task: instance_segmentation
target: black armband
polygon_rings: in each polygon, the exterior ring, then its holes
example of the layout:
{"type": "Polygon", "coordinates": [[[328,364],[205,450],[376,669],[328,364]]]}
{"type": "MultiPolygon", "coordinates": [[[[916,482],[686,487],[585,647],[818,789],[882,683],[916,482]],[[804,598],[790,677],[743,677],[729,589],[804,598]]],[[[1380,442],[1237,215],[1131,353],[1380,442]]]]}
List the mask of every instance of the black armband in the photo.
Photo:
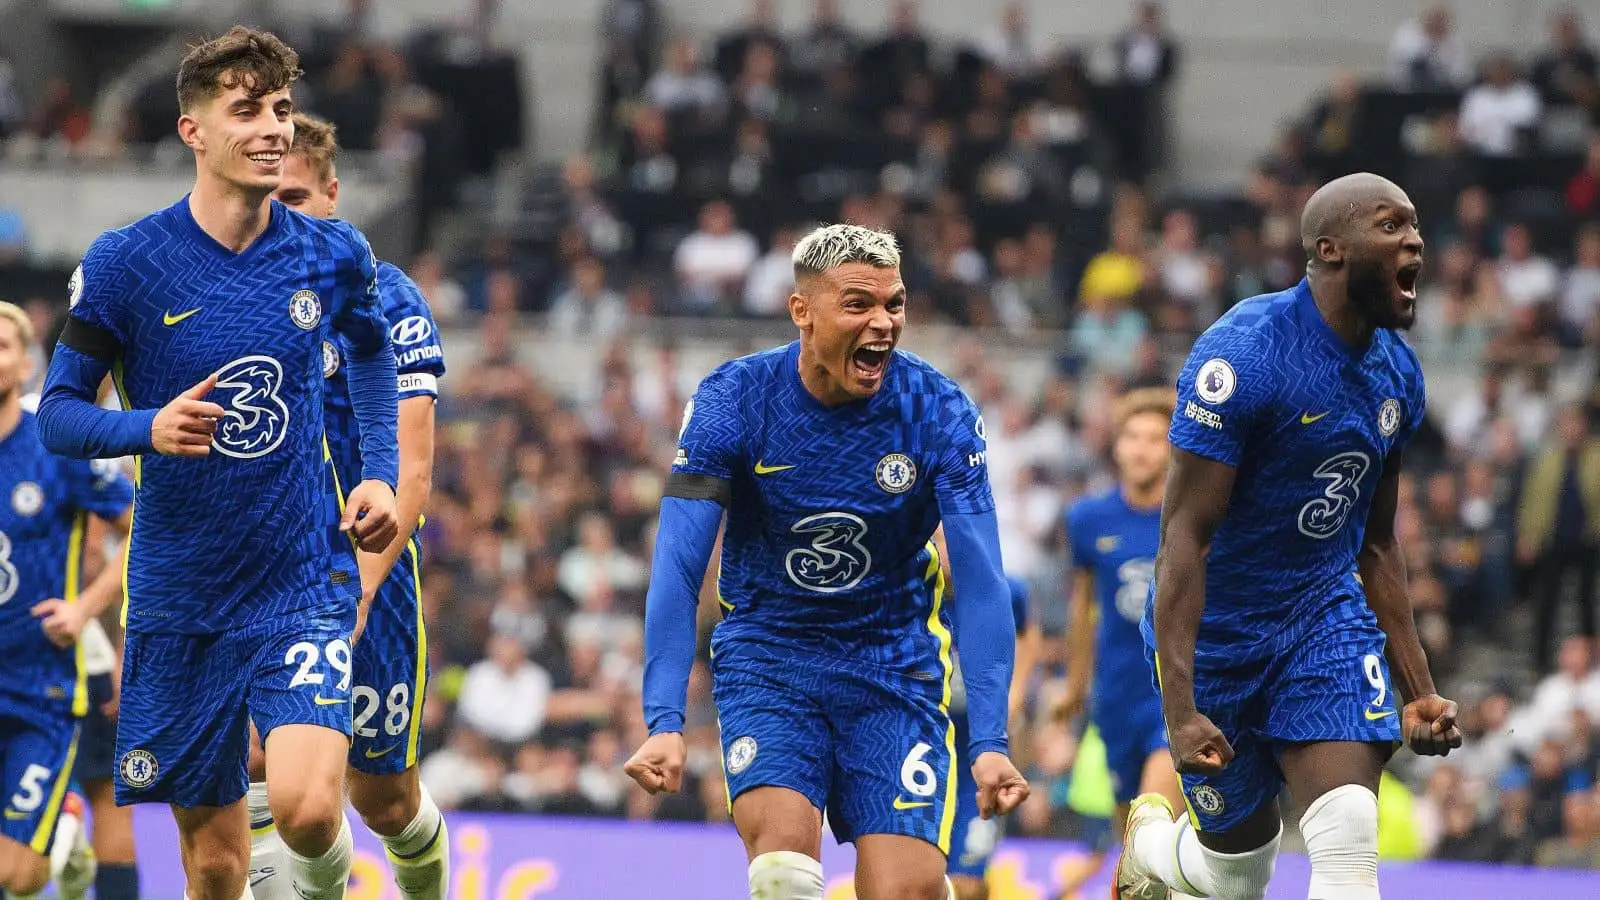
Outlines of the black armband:
{"type": "Polygon", "coordinates": [[[70,314],[67,317],[59,339],[61,344],[108,365],[113,364],[121,353],[122,347],[116,336],[110,331],[97,325],[88,323],[70,314]]]}
{"type": "Polygon", "coordinates": [[[694,500],[713,500],[724,507],[728,506],[731,495],[731,483],[728,479],[698,474],[672,473],[668,477],[664,492],[665,496],[694,500]]]}

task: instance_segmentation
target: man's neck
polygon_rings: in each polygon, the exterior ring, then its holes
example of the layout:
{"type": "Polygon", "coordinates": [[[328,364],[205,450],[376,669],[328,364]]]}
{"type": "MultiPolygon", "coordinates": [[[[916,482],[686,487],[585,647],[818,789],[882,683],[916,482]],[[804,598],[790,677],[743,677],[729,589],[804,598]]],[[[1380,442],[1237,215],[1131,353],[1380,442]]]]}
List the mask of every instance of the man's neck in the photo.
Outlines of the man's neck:
{"type": "Polygon", "coordinates": [[[224,247],[235,253],[243,252],[264,232],[270,220],[269,193],[246,192],[225,184],[218,179],[201,178],[197,180],[189,200],[191,214],[202,230],[224,247]]]}
{"type": "Polygon", "coordinates": [[[825,368],[817,362],[809,349],[803,345],[799,354],[798,367],[803,386],[817,401],[828,407],[841,406],[855,399],[832,383],[825,368]]]}
{"type": "Polygon", "coordinates": [[[1371,342],[1376,329],[1366,317],[1360,313],[1349,299],[1347,286],[1328,277],[1320,277],[1315,271],[1310,275],[1309,281],[1314,303],[1320,315],[1339,339],[1348,346],[1358,349],[1367,347],[1371,342]]]}
{"type": "Polygon", "coordinates": [[[19,426],[22,413],[21,398],[21,386],[17,385],[9,396],[0,401],[0,441],[6,440],[19,426]]]}

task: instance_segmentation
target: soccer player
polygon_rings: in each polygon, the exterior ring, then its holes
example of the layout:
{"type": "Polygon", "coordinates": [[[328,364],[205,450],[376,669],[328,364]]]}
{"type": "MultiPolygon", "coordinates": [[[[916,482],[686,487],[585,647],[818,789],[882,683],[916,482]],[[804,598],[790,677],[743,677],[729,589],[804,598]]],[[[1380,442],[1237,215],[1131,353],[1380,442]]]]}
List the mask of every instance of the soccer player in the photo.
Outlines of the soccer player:
{"type": "Polygon", "coordinates": [[[246,812],[248,720],[264,735],[272,814],[288,848],[295,889],[306,900],[344,896],[353,847],[342,809],[351,724],[351,638],[361,591],[350,535],[368,552],[382,552],[396,536],[394,487],[397,477],[395,364],[378,298],[374,257],[364,238],[348,224],[305,216],[267,199],[278,186],[293,133],[290,87],[299,73],[296,53],[271,34],[240,27],[190,50],[178,72],[179,135],[196,155],[194,190],[173,205],[95,240],[72,279],[69,316],[50,366],[38,417],[46,447],[75,458],[135,455],[136,515],[126,556],[126,640],[117,742],[117,803],[169,802],[177,819],[190,900],[233,900],[248,895],[249,830],[246,812]],[[323,343],[335,332],[349,341],[349,390],[362,446],[362,479],[339,513],[323,441],[323,343]],[[96,408],[94,392],[108,371],[113,371],[124,411],[96,408]]]}
{"type": "MultiPolygon", "coordinates": [[[[430,310],[416,285],[396,265],[378,262],[379,289],[398,368],[400,480],[396,498],[401,533],[383,553],[358,553],[363,596],[353,651],[355,722],[347,775],[351,802],[384,846],[403,897],[442,900],[447,890],[449,842],[444,820],[418,776],[417,757],[427,670],[425,631],[420,613],[420,551],[414,535],[431,488],[437,379],[444,371],[442,350],[430,310]]],[[[335,215],[340,187],[335,165],[338,148],[332,123],[296,112],[294,137],[275,199],[294,209],[322,219],[335,215]]],[[[362,465],[344,363],[351,350],[342,338],[323,345],[327,436],[340,486],[357,481],[362,465]]],[[[252,887],[256,900],[292,900],[293,894],[281,862],[282,844],[272,823],[261,751],[252,745],[249,808],[252,831],[252,887]]]]}
{"type": "Polygon", "coordinates": [[[1155,569],[1161,502],[1171,453],[1167,433],[1175,404],[1171,389],[1143,388],[1130,392],[1119,400],[1112,454],[1118,482],[1107,490],[1078,499],[1067,511],[1067,528],[1074,568],[1067,689],[1056,717],[1066,721],[1077,717],[1088,701],[1090,723],[1103,742],[1120,832],[1132,800],[1141,793],[1157,792],[1173,803],[1181,803],[1181,792],[1168,749],[1159,697],[1152,683],[1139,626],[1155,569]]]}
{"type": "MultiPolygon", "coordinates": [[[[57,881],[65,900],[72,900],[77,883],[92,877],[97,900],[138,900],[139,888],[132,810],[116,806],[114,797],[116,676],[120,650],[101,624],[103,608],[90,614],[82,596],[76,604],[61,604],[43,614],[42,623],[51,639],[59,643],[77,641],[82,645],[80,660],[85,671],[89,702],[82,724],[73,776],[82,791],[70,789],[63,807],[62,821],[67,823],[75,805],[87,805],[92,824],[92,846],[75,846],[57,881]]],[[[64,321],[63,316],[41,343],[46,367],[64,321]]],[[[121,572],[124,544],[103,564],[112,571],[121,572]]],[[[40,397],[35,393],[23,396],[23,409],[35,413],[40,397]]],[[[89,545],[96,545],[97,523],[91,520],[87,538],[89,545]]],[[[120,598],[122,590],[120,579],[107,602],[120,598]]]]}
{"type": "Polygon", "coordinates": [[[0,886],[15,899],[35,896],[53,876],[64,896],[82,898],[93,877],[92,864],[67,868],[70,857],[91,860],[82,823],[81,799],[70,825],[63,811],[77,753],[82,719],[89,710],[87,676],[78,650],[62,623],[104,610],[120,592],[121,567],[106,566],[90,584],[82,586],[82,559],[89,516],[99,517],[125,535],[129,527],[132,487],[113,464],[72,460],[50,454],[39,440],[36,416],[23,410],[22,392],[31,374],[32,323],[18,306],[0,301],[0,793],[5,811],[0,826],[0,886]]]}
{"type": "MultiPolygon", "coordinates": [[[[969,729],[966,712],[965,685],[956,685],[950,718],[954,721],[958,763],[957,812],[950,843],[947,871],[955,900],[987,900],[989,894],[985,878],[991,858],[1000,838],[999,822],[984,817],[978,806],[978,787],[973,777],[967,752],[969,729]]],[[[1037,625],[1031,622],[1028,613],[1028,588],[1023,579],[1007,576],[1012,612],[1017,634],[1016,673],[1027,674],[1034,656],[1033,648],[1040,639],[1037,625]]],[[[1014,689],[1009,692],[1008,716],[1017,714],[1024,694],[1014,689]]],[[[941,536],[935,545],[943,545],[941,536]]]]}
{"type": "Polygon", "coordinates": [[[1311,900],[1377,900],[1377,792],[1381,771],[1402,737],[1418,755],[1444,755],[1461,742],[1454,703],[1438,696],[1416,633],[1394,524],[1403,451],[1424,418],[1424,389],[1418,359],[1395,331],[1412,325],[1423,247],[1414,206],[1399,187],[1373,174],[1355,174],[1330,182],[1310,197],[1300,223],[1309,274],[1292,289],[1243,301],[1198,339],[1179,378],[1179,405],[1170,430],[1175,455],[1166,491],[1154,589],[1142,627],[1154,663],[1174,760],[1182,779],[1189,815],[1175,822],[1165,797],[1141,794],[1130,813],[1115,885],[1122,900],[1164,897],[1168,889],[1229,900],[1261,899],[1272,874],[1282,829],[1276,798],[1285,783],[1304,811],[1299,823],[1311,865],[1311,900]]]}
{"type": "Polygon", "coordinates": [[[949,717],[952,621],[933,531],[943,522],[959,604],[954,632],[968,693],[971,754],[982,816],[1008,812],[1025,798],[1028,786],[1007,757],[1006,709],[1014,633],[987,470],[983,420],[954,382],[896,346],[904,324],[906,299],[894,236],[856,226],[832,225],[814,230],[794,248],[796,288],[788,303],[799,341],[726,363],[707,376],[686,408],[660,522],[646,612],[645,715],[651,735],[625,767],[632,778],[652,793],[678,789],[687,751],[681,732],[693,653],[697,594],[725,511],[719,594],[726,613],[712,640],[715,690],[733,818],[747,849],[751,898],[820,900],[822,811],[838,839],[856,844],[858,897],[944,900],[946,859],[956,812],[954,727],[949,717]]]}

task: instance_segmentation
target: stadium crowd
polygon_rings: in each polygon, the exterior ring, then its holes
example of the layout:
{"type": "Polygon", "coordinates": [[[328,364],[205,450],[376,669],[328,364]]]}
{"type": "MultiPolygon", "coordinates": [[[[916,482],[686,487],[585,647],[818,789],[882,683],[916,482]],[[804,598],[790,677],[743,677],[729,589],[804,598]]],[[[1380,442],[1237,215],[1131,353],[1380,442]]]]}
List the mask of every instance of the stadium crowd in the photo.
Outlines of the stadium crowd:
{"type": "MultiPolygon", "coordinates": [[[[1052,717],[1062,686],[1068,570],[1061,514],[1072,498],[1108,479],[1109,399],[1127,386],[1169,382],[1175,353],[1238,299],[1294,284],[1303,272],[1297,212],[1319,181],[1358,164],[1395,176],[1420,207],[1431,260],[1413,339],[1431,379],[1430,415],[1402,485],[1400,517],[1420,631],[1446,692],[1460,700],[1467,746],[1434,766],[1399,758],[1384,802],[1387,853],[1600,868],[1600,670],[1594,638],[1600,535],[1600,390],[1590,389],[1600,333],[1600,86],[1590,22],[1558,15],[1547,52],[1529,59],[1467,53],[1442,6],[1398,27],[1387,73],[1339,78],[1254,166],[1243,195],[1225,200],[1157,194],[1151,176],[1164,166],[1164,90],[1183,75],[1179,39],[1165,31],[1158,5],[1142,3],[1100,66],[1082,49],[1040,46],[1018,6],[964,47],[942,46],[919,30],[914,3],[895,2],[883,35],[853,33],[827,0],[801,33],[780,33],[768,2],[710,45],[669,35],[653,0],[608,3],[593,149],[528,184],[516,227],[490,233],[459,263],[422,249],[409,268],[446,326],[476,331],[479,357],[446,377],[423,581],[433,675],[423,735],[423,778],[442,807],[712,821],[727,819],[708,669],[701,658],[690,685],[690,778],[681,794],[653,798],[630,786],[620,764],[645,735],[640,708],[643,597],[669,448],[695,380],[669,344],[645,367],[629,362],[629,323],[664,314],[782,319],[790,283],[788,251],[806,223],[830,218],[889,228],[902,238],[913,320],[974,327],[956,373],[985,412],[1007,568],[1029,581],[1046,648],[1011,737],[1035,794],[1008,826],[1017,834],[1071,834],[1082,811],[1069,808],[1078,733],[1052,717]],[[587,389],[569,395],[515,356],[516,334],[538,327],[597,348],[587,389]],[[1010,335],[1053,340],[1060,364],[1038,395],[1022,395],[992,362],[993,348],[1010,335]]],[[[335,51],[321,102],[333,103],[358,63],[335,51]]],[[[719,613],[709,587],[702,599],[702,646],[719,613]]],[[[381,52],[363,60],[381,83],[393,62],[381,52]]]]}

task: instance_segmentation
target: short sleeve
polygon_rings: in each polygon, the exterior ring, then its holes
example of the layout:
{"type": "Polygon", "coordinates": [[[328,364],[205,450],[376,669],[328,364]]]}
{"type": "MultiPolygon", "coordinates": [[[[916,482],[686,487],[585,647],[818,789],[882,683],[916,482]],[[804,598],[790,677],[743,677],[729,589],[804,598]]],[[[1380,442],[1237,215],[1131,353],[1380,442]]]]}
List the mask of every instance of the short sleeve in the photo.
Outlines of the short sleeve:
{"type": "Polygon", "coordinates": [[[736,370],[724,365],[706,377],[684,409],[680,430],[677,453],[672,468],[673,475],[694,475],[730,480],[741,465],[744,443],[740,379],[736,370]]]}
{"type": "Polygon", "coordinates": [[[126,239],[120,232],[111,231],[103,234],[92,243],[68,280],[68,302],[70,315],[81,322],[106,332],[124,345],[129,339],[122,286],[123,272],[122,252],[126,239]]]}
{"type": "Polygon", "coordinates": [[[1066,528],[1072,566],[1076,569],[1089,569],[1092,565],[1093,543],[1088,539],[1089,533],[1087,499],[1081,499],[1070,506],[1066,514],[1066,528]]]}
{"type": "Polygon", "coordinates": [[[939,450],[933,484],[935,498],[942,515],[969,515],[994,511],[995,505],[988,474],[986,433],[983,419],[977,408],[960,389],[951,384],[941,403],[939,413],[939,450]]]}
{"type": "Polygon", "coordinates": [[[63,468],[77,506],[103,519],[114,520],[126,512],[133,502],[133,486],[114,459],[81,460],[61,458],[63,468]]]}
{"type": "Polygon", "coordinates": [[[1019,636],[1026,631],[1029,623],[1029,605],[1028,600],[1029,588],[1027,582],[1021,578],[1014,576],[1006,576],[1009,590],[1016,631],[1019,636]]]}
{"type": "Polygon", "coordinates": [[[367,239],[354,226],[339,220],[329,220],[341,233],[349,256],[339,268],[339,302],[332,326],[348,343],[355,355],[366,356],[379,351],[385,343],[388,325],[383,313],[382,299],[377,276],[377,262],[367,239]]]}
{"type": "Polygon", "coordinates": [[[437,326],[430,309],[419,289],[411,279],[397,267],[387,263],[379,263],[378,278],[385,319],[390,323],[389,334],[396,360],[400,400],[415,396],[438,396],[438,380],[445,372],[444,357],[437,326]]]}
{"type": "Polygon", "coordinates": [[[1183,450],[1234,467],[1239,465],[1252,429],[1270,402],[1273,390],[1263,340],[1258,332],[1234,327],[1214,327],[1202,335],[1191,351],[1177,382],[1177,402],[1170,431],[1171,444],[1183,450]]]}

